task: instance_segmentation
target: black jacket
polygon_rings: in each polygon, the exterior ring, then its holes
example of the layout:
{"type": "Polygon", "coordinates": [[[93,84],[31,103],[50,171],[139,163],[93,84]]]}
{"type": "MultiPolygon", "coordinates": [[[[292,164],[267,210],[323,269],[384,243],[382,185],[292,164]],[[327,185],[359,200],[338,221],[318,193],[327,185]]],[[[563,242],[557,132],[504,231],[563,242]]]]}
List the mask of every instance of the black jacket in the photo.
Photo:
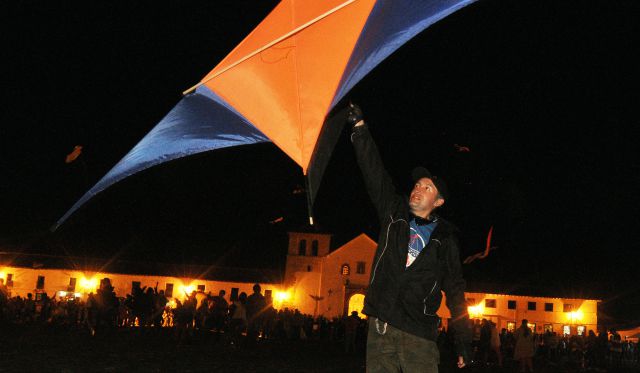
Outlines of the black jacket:
{"type": "Polygon", "coordinates": [[[466,344],[469,339],[468,319],[464,295],[465,285],[462,274],[456,228],[444,219],[438,217],[437,226],[431,236],[430,241],[410,266],[406,267],[410,231],[409,222],[412,217],[407,199],[397,193],[390,177],[384,168],[376,146],[366,126],[354,127],[351,137],[368,192],[379,216],[381,230],[374,259],[363,312],[408,333],[431,340],[436,342],[440,320],[436,313],[442,301],[442,290],[446,295],[446,303],[451,313],[451,326],[455,330],[457,354],[466,357],[466,344]]]}

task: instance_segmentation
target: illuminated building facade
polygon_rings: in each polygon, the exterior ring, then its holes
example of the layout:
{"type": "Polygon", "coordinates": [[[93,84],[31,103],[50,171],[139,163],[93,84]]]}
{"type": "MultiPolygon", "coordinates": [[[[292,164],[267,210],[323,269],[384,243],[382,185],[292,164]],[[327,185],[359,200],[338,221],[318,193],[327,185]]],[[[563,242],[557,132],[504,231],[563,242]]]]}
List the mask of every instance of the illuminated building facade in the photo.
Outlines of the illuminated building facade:
{"type": "MultiPolygon", "coordinates": [[[[176,265],[136,268],[140,263],[122,263],[119,267],[102,263],[81,263],[68,259],[62,263],[42,263],[0,255],[0,275],[12,295],[24,296],[28,293],[42,293],[84,297],[90,292],[94,292],[104,278],[108,278],[118,297],[125,297],[135,287],[156,287],[171,298],[183,300],[186,293],[197,292],[201,298],[208,293],[217,295],[219,290],[225,290],[227,299],[234,300],[242,292],[251,295],[253,283],[260,283],[264,295],[272,301],[276,309],[288,308],[297,309],[306,314],[330,318],[346,316],[353,311],[361,312],[377,243],[363,233],[335,250],[331,250],[331,235],[324,233],[290,232],[288,249],[284,274],[275,271],[176,265]],[[84,268],[79,270],[69,268],[84,268]]],[[[581,334],[597,329],[597,300],[503,294],[501,288],[469,283],[466,295],[470,318],[491,320],[501,329],[513,330],[519,326],[522,319],[527,319],[535,332],[540,333],[550,330],[559,334],[581,334]]],[[[450,314],[443,301],[438,313],[445,323],[450,314]]]]}

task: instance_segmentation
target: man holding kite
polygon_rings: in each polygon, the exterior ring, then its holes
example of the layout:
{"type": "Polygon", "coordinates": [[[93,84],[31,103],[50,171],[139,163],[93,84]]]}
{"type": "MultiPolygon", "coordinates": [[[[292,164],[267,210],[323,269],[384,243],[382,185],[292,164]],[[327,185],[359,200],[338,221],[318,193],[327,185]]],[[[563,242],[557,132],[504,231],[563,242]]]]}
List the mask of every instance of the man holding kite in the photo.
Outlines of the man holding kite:
{"type": "Polygon", "coordinates": [[[369,318],[369,330],[367,344],[367,372],[438,372],[439,354],[436,342],[440,320],[436,313],[441,303],[443,290],[446,295],[446,303],[451,312],[451,326],[454,332],[458,367],[463,368],[467,360],[466,354],[469,337],[467,308],[464,296],[465,282],[462,277],[457,230],[452,224],[434,214],[434,210],[443,205],[448,197],[448,192],[445,182],[421,166],[412,171],[414,186],[408,200],[396,192],[391,179],[384,167],[376,146],[363,119],[363,114],[358,106],[351,104],[346,121],[354,127],[351,137],[368,192],[379,216],[381,227],[363,311],[369,318]]]}

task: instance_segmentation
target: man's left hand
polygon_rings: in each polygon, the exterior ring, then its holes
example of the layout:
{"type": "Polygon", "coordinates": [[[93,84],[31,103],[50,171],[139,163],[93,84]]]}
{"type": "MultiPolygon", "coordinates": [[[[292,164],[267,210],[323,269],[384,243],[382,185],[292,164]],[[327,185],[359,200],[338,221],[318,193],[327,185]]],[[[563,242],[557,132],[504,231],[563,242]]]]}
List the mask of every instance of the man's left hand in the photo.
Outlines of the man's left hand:
{"type": "Polygon", "coordinates": [[[463,356],[458,356],[458,360],[457,364],[458,368],[464,368],[466,365],[464,361],[464,360],[463,356]]]}

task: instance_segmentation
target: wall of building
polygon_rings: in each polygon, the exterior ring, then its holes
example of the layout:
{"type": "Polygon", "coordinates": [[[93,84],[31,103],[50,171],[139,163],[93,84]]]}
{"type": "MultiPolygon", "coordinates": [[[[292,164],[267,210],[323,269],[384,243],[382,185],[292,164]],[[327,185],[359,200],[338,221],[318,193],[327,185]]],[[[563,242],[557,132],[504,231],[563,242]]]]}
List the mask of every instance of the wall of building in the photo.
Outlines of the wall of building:
{"type": "Polygon", "coordinates": [[[323,266],[323,281],[321,291],[326,300],[321,303],[322,313],[330,317],[340,317],[346,313],[350,296],[358,292],[364,294],[364,290],[367,288],[372,268],[372,264],[376,247],[376,243],[364,234],[362,234],[328,255],[323,266]],[[349,269],[349,275],[342,274],[342,269],[344,265],[348,265],[349,269]],[[364,263],[364,270],[358,273],[358,263],[364,263]]]}
{"type": "MultiPolygon", "coordinates": [[[[186,294],[194,290],[198,292],[198,286],[204,286],[203,294],[210,292],[216,296],[220,290],[226,290],[226,298],[229,299],[236,288],[239,295],[242,291],[249,295],[253,293],[252,287],[255,283],[245,282],[231,282],[215,281],[191,278],[182,278],[166,276],[86,272],[62,269],[37,269],[5,266],[0,268],[0,278],[7,280],[7,274],[11,274],[13,285],[8,287],[11,295],[25,297],[29,293],[46,292],[49,296],[62,291],[71,291],[79,293],[82,298],[91,292],[95,292],[103,278],[109,278],[117,297],[124,297],[132,292],[133,282],[139,282],[141,287],[148,287],[152,288],[156,286],[158,290],[167,290],[167,284],[173,284],[173,298],[183,301],[186,294]],[[44,286],[42,290],[36,288],[39,275],[44,277],[44,286]],[[76,278],[76,286],[73,290],[69,288],[70,278],[76,278]]],[[[276,293],[285,292],[281,284],[262,283],[262,294],[269,292],[275,297],[276,293]]],[[[274,300],[274,306],[279,307],[283,303],[279,300],[274,300]]]]}
{"type": "MultiPolygon", "coordinates": [[[[589,330],[597,331],[597,300],[522,296],[499,294],[473,293],[467,292],[465,296],[469,307],[469,314],[471,318],[478,319],[484,318],[495,322],[498,329],[513,327],[518,327],[522,319],[527,319],[530,324],[535,324],[537,334],[545,332],[545,326],[550,327],[552,331],[560,335],[564,334],[564,327],[568,326],[571,334],[577,334],[579,326],[584,328],[585,334],[589,330]],[[535,302],[535,310],[529,310],[529,302],[535,302]],[[509,309],[509,301],[515,302],[515,309],[509,309]],[[552,311],[545,310],[545,304],[551,304],[552,311]],[[494,304],[496,307],[488,307],[494,304]]],[[[438,313],[442,318],[450,318],[450,313],[444,301],[438,313]]]]}

